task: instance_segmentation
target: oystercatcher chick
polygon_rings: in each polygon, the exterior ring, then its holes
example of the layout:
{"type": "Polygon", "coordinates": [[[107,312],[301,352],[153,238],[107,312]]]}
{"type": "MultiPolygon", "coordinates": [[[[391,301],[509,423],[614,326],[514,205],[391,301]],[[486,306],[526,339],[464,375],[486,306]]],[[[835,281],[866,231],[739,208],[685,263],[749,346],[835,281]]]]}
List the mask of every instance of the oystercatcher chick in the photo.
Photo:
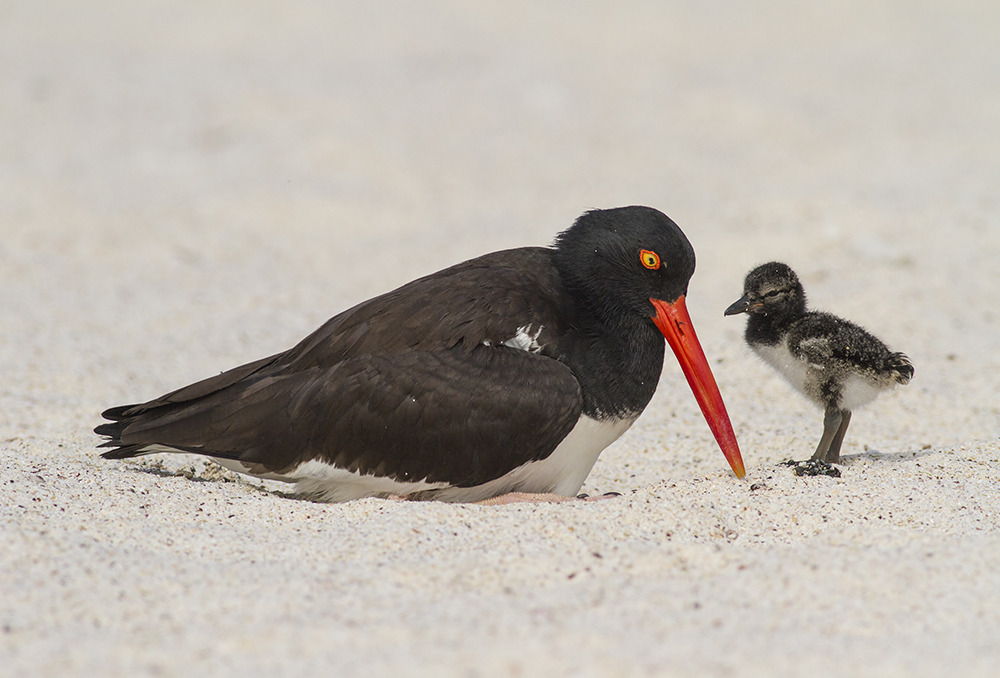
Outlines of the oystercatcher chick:
{"type": "Polygon", "coordinates": [[[748,313],[745,338],[751,349],[811,401],[824,409],[824,432],[811,460],[831,463],[839,463],[841,446],[854,410],[873,401],[880,393],[908,383],[914,374],[914,367],[904,354],[890,351],[885,344],[856,324],[827,313],[808,311],[803,287],[792,269],[781,262],[771,262],[754,268],[745,278],[743,296],[725,310],[725,316],[748,313]]]}
{"type": "Polygon", "coordinates": [[[262,478],[294,482],[298,492],[316,500],[342,501],[371,496],[470,502],[503,497],[575,497],[602,450],[626,431],[650,402],[662,370],[665,337],[681,365],[713,433],[736,475],[744,477],[743,463],[725,407],[686,309],[685,297],[696,259],[689,241],[674,222],[656,209],[635,206],[586,212],[548,248],[522,248],[491,253],[419,279],[340,313],[290,350],[235,368],[141,404],[110,408],[94,432],[107,437],[105,458],[118,459],[160,452],[186,452],[208,456],[227,468],[262,478]]]}

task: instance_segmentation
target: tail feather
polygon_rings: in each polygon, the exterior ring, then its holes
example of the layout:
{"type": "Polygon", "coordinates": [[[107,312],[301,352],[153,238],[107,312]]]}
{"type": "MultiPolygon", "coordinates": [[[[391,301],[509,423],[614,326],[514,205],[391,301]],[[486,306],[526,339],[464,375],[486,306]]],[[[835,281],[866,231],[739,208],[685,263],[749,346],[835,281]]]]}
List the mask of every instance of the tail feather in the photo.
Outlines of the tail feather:
{"type": "MultiPolygon", "coordinates": [[[[97,448],[114,448],[100,454],[103,459],[123,459],[165,452],[200,454],[219,458],[238,459],[240,455],[239,451],[217,450],[206,450],[198,446],[157,442],[149,439],[141,442],[124,442],[123,437],[130,426],[137,424],[141,427],[156,422],[158,418],[169,416],[176,406],[168,405],[149,411],[139,410],[138,415],[127,411],[140,406],[129,405],[111,409],[102,415],[115,420],[98,425],[94,430],[95,433],[106,438],[97,448]]],[[[128,437],[132,440],[137,439],[132,430],[128,437]]]]}
{"type": "MultiPolygon", "coordinates": [[[[127,405],[110,408],[102,412],[101,416],[106,419],[116,422],[120,421],[127,416],[126,412],[131,409],[139,406],[134,404],[132,405],[127,405]]],[[[102,428],[110,425],[106,424],[98,428],[102,428]]]]}
{"type": "Polygon", "coordinates": [[[159,452],[188,452],[221,458],[238,459],[240,453],[226,450],[207,450],[190,445],[191,439],[170,442],[170,435],[165,442],[156,436],[142,435],[151,427],[172,423],[172,419],[190,413],[197,413],[197,403],[234,386],[273,364],[280,355],[274,355],[230,370],[187,386],[147,402],[108,408],[101,416],[109,421],[99,425],[94,429],[95,433],[106,438],[99,448],[116,448],[103,453],[102,457],[108,459],[121,459],[159,452]]]}
{"type": "Polygon", "coordinates": [[[115,444],[121,444],[121,435],[125,426],[125,422],[121,421],[115,421],[98,425],[94,430],[97,435],[108,437],[110,440],[102,446],[109,446],[115,444]]]}
{"type": "Polygon", "coordinates": [[[886,363],[889,370],[892,371],[895,379],[899,384],[904,385],[908,383],[912,378],[914,374],[914,368],[908,357],[902,353],[897,352],[891,354],[888,358],[886,363]]]}
{"type": "Polygon", "coordinates": [[[110,450],[101,454],[101,457],[107,459],[125,459],[155,453],[155,451],[143,451],[146,445],[142,444],[123,445],[110,441],[98,446],[101,447],[112,447],[118,445],[115,449],[110,450]]]}

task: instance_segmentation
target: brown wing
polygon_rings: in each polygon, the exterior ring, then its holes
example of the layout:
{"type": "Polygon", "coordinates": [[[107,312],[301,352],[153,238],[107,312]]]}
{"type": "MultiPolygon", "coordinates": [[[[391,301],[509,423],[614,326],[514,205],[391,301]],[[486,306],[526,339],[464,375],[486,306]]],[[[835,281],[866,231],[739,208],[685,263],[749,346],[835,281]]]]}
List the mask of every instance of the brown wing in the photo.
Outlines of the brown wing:
{"type": "Polygon", "coordinates": [[[487,342],[497,346],[514,336],[520,327],[531,325],[542,330],[536,340],[543,355],[558,357],[554,337],[565,322],[564,296],[551,262],[550,251],[543,248],[522,248],[494,253],[468,261],[415,281],[340,313],[288,351],[240,366],[189,385],[144,403],[111,408],[102,413],[106,419],[117,420],[165,405],[198,399],[253,375],[284,374],[316,367],[331,367],[346,359],[366,355],[390,354],[406,350],[429,350],[462,346],[468,349],[487,342]]]}
{"type": "Polygon", "coordinates": [[[469,487],[492,480],[529,461],[546,457],[571,430],[579,416],[582,400],[579,384],[569,369],[559,361],[511,348],[479,346],[472,350],[408,351],[389,356],[367,356],[345,360],[330,368],[315,367],[283,375],[251,377],[197,400],[156,408],[105,426],[121,427],[113,443],[121,448],[104,454],[111,459],[135,455],[151,444],[212,456],[239,460],[256,472],[287,472],[303,461],[318,459],[352,471],[405,481],[424,480],[469,487]]]}
{"type": "Polygon", "coordinates": [[[102,447],[117,447],[103,456],[121,458],[140,454],[155,445],[242,461],[262,470],[280,472],[316,457],[352,470],[403,479],[441,480],[471,486],[497,477],[527,461],[547,456],[570,430],[580,414],[580,385],[568,367],[559,362],[555,338],[565,322],[565,299],[551,263],[550,250],[527,248],[490,254],[418,280],[337,315],[289,351],[230,370],[142,404],[112,408],[103,414],[113,421],[94,430],[110,438],[102,447]],[[506,347],[501,344],[528,326],[539,348],[537,355],[506,347]]]}

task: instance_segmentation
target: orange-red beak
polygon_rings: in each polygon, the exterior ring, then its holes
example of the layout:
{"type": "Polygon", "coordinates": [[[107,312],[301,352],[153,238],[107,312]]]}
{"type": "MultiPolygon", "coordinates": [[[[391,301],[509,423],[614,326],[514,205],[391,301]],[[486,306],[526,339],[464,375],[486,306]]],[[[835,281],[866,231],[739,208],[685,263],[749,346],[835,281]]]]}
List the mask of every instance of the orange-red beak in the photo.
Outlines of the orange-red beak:
{"type": "Polygon", "coordinates": [[[685,296],[681,295],[672,303],[650,298],[656,312],[652,319],[668,341],[683,371],[706,420],[722,451],[737,477],[745,477],[745,468],[734,432],[720,392],[698,339],[686,308],[685,296]]]}

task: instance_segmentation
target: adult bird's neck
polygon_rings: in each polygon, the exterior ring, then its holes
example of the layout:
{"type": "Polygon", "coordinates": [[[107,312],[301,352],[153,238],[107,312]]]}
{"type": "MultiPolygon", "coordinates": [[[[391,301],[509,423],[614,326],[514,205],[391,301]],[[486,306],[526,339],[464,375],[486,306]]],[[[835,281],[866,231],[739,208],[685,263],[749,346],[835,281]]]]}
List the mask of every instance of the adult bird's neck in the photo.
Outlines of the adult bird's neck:
{"type": "Polygon", "coordinates": [[[590,319],[582,323],[574,323],[574,327],[587,327],[586,332],[574,331],[567,335],[563,354],[564,360],[573,371],[581,385],[584,400],[583,413],[598,420],[634,418],[644,409],[654,394],[663,367],[664,353],[664,338],[651,322],[645,323],[639,319],[617,318],[612,322],[590,319]]]}

